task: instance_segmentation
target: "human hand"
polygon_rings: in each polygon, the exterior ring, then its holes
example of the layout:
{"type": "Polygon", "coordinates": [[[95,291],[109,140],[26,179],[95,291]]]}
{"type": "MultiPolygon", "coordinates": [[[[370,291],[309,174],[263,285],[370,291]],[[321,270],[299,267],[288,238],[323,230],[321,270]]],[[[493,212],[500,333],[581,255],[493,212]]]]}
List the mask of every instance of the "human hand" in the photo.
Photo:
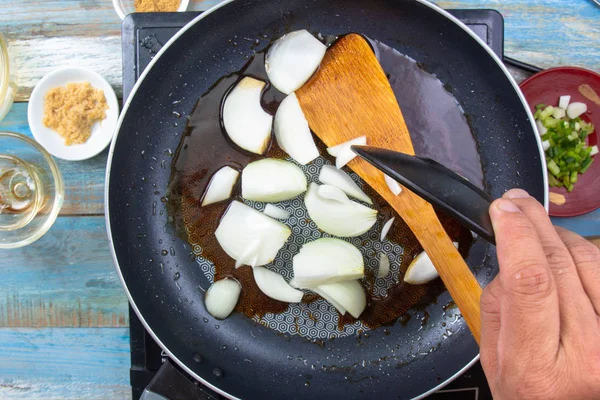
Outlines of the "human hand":
{"type": "Polygon", "coordinates": [[[491,205],[490,213],[495,233],[500,271],[498,276],[485,288],[481,300],[482,323],[481,360],[486,376],[495,399],[600,399],[600,250],[576,234],[552,225],[543,207],[523,190],[513,189],[491,205]]]}

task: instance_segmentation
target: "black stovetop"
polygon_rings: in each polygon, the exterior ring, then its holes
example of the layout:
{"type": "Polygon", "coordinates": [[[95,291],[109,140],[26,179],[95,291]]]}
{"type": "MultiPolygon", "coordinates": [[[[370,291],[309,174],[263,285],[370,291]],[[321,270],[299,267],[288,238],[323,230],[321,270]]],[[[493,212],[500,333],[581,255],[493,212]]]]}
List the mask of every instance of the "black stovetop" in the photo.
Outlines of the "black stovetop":
{"type": "MultiPolygon", "coordinates": [[[[123,92],[124,100],[128,97],[136,81],[150,61],[167,41],[183,26],[200,13],[186,12],[184,13],[149,13],[131,14],[123,21],[122,32],[123,54],[123,92]]],[[[130,325],[131,365],[130,376],[133,398],[137,400],[163,363],[168,360],[167,356],[147,332],[130,307],[130,325]]],[[[494,10],[451,10],[449,11],[462,21],[489,45],[495,53],[502,57],[503,53],[504,29],[502,16],[494,10]]],[[[491,400],[492,397],[479,361],[466,373],[442,390],[428,397],[432,400],[456,399],[461,400],[491,400]]],[[[205,388],[205,400],[223,399],[223,397],[205,388]]]]}

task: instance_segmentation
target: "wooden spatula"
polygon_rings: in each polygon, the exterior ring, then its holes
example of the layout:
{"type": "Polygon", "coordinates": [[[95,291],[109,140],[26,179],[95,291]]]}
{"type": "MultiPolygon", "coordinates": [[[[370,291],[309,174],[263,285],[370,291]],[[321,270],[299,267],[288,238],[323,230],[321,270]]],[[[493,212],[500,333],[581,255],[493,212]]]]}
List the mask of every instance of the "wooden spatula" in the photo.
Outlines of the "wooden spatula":
{"type": "MultiPolygon", "coordinates": [[[[414,150],[410,136],[402,114],[387,78],[367,41],[361,35],[349,34],[338,40],[327,52],[318,71],[296,94],[311,128],[327,146],[334,146],[360,136],[366,135],[368,145],[413,154],[414,150]]],[[[405,188],[400,195],[394,196],[385,183],[383,173],[358,157],[347,165],[385,199],[407,223],[433,262],[449,292],[460,310],[477,342],[480,340],[480,305],[481,287],[446,233],[430,204],[405,188]]]]}

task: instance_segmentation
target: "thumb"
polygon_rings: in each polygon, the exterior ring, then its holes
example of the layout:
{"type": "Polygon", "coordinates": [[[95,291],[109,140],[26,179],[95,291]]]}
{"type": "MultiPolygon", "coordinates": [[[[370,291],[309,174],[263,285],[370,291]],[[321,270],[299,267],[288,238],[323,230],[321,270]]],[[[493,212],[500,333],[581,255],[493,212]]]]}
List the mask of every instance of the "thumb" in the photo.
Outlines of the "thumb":
{"type": "Polygon", "coordinates": [[[533,352],[530,354],[547,354],[548,346],[558,346],[560,333],[560,324],[558,298],[553,279],[540,240],[532,223],[513,201],[503,198],[493,202],[490,208],[490,215],[496,236],[497,252],[500,269],[499,276],[502,287],[501,314],[502,325],[500,331],[499,340],[505,356],[516,357],[524,352],[533,352]]]}

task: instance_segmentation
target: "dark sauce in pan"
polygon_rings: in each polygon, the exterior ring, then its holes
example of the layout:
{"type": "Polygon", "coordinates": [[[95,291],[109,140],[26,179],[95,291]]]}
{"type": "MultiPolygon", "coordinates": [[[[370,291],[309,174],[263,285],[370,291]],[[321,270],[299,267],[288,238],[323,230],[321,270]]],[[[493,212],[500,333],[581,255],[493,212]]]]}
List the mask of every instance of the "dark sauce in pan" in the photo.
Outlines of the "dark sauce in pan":
{"type": "MultiPolygon", "coordinates": [[[[227,165],[241,171],[248,163],[266,157],[286,159],[286,154],[273,142],[265,155],[259,156],[241,150],[230,141],[222,128],[220,110],[224,98],[232,86],[244,75],[267,81],[264,65],[265,52],[257,53],[240,72],[222,78],[200,98],[189,118],[184,134],[173,159],[169,188],[168,205],[177,230],[192,246],[194,254],[211,261],[215,266],[215,280],[232,277],[241,283],[242,291],[236,310],[250,317],[261,317],[268,313],[280,313],[287,310],[288,304],[271,299],[262,293],[255,283],[251,268],[247,266],[235,269],[235,261],[226,254],[218,243],[214,234],[221,218],[231,201],[200,207],[203,194],[212,176],[221,168],[227,165]]],[[[366,268],[366,276],[362,282],[368,297],[367,306],[359,319],[367,326],[372,328],[393,323],[411,308],[431,304],[445,288],[439,279],[426,285],[410,285],[403,282],[402,277],[411,260],[423,250],[414,235],[401,218],[397,218],[388,235],[388,239],[403,246],[404,252],[401,262],[401,275],[395,278],[397,283],[389,288],[385,297],[373,296],[375,278],[372,271],[366,268]]],[[[422,108],[406,106],[400,101],[407,124],[418,123],[419,132],[415,144],[418,154],[429,156],[455,169],[478,184],[482,181],[481,169],[473,138],[458,105],[454,102],[454,112],[449,111],[449,103],[444,102],[443,111],[454,115],[451,119],[440,115],[444,122],[456,124],[441,130],[429,131],[420,114],[422,108]],[[437,151],[425,145],[429,140],[438,143],[453,143],[452,147],[437,151]],[[438,136],[464,132],[465,128],[470,136],[461,135],[459,140],[438,136]],[[463,149],[473,149],[475,153],[465,156],[464,152],[457,152],[455,145],[463,149]],[[433,136],[427,139],[428,132],[433,136]]],[[[401,76],[389,75],[398,97],[402,90],[400,84],[407,74],[410,66],[403,55],[390,53],[387,46],[376,43],[384,69],[389,72],[401,71],[401,76]]],[[[465,256],[472,241],[471,233],[453,220],[440,214],[443,226],[454,241],[459,241],[461,253],[465,256]]],[[[261,103],[266,111],[273,114],[285,96],[268,85],[263,94],[261,103]]],[[[366,184],[364,190],[371,198],[384,221],[392,217],[398,217],[391,207],[366,184]]],[[[345,324],[355,322],[350,315],[339,317],[339,327],[342,331],[345,324]]],[[[319,299],[315,294],[307,294],[302,301],[307,304],[319,299]]],[[[322,143],[316,139],[321,155],[329,158],[322,143]]],[[[240,180],[232,195],[240,200],[240,180]]],[[[420,81],[413,81],[409,87],[418,87],[420,81]]],[[[410,79],[419,79],[420,74],[412,74],[410,79]]],[[[441,123],[440,119],[432,119],[431,123],[441,123]]],[[[442,87],[440,82],[439,88],[452,98],[442,87]]],[[[418,68],[414,62],[413,68],[418,68]]]]}

